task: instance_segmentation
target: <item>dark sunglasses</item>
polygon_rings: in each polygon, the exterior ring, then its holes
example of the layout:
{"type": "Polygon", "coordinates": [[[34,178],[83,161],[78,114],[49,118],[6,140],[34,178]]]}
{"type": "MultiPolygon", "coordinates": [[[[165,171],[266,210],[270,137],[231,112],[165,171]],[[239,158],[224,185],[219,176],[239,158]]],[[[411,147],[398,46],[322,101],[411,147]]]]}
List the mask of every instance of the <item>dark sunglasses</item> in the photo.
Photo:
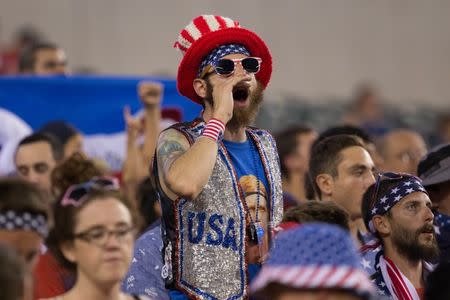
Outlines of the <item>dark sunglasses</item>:
{"type": "Polygon", "coordinates": [[[232,59],[228,59],[224,58],[217,61],[213,66],[216,73],[223,76],[228,76],[233,74],[236,68],[236,64],[240,64],[246,72],[250,73],[255,74],[259,72],[261,63],[262,63],[262,59],[258,57],[245,57],[247,58],[232,59]]]}
{"type": "Polygon", "coordinates": [[[84,200],[86,195],[94,188],[99,188],[111,190],[118,190],[120,187],[119,183],[117,179],[113,177],[93,177],[90,181],[83,183],[75,185],[70,186],[65,193],[61,201],[61,205],[64,206],[72,205],[73,206],[78,206],[82,204],[84,200]]]}

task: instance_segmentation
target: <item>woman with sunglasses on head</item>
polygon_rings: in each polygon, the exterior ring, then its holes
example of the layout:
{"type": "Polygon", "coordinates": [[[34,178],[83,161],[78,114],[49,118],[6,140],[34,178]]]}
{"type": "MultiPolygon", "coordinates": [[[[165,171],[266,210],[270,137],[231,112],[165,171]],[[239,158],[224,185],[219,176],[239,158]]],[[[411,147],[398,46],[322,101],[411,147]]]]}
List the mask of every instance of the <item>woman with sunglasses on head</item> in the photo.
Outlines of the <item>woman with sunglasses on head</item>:
{"type": "MultiPolygon", "coordinates": [[[[47,251],[40,255],[38,262],[33,274],[34,280],[34,299],[49,298],[63,294],[69,290],[74,286],[76,274],[63,266],[56,258],[51,251],[47,251]]],[[[80,154],[76,153],[57,166],[56,166],[51,175],[52,187],[52,192],[56,200],[59,199],[70,186],[82,183],[90,180],[95,177],[99,177],[103,175],[102,170],[97,167],[94,162],[80,154]]]]}
{"type": "Polygon", "coordinates": [[[118,191],[118,182],[109,178],[97,177],[88,182],[71,186],[57,203],[55,207],[55,229],[51,232],[48,242],[49,249],[61,262],[64,266],[76,273],[76,280],[75,285],[70,291],[52,300],[74,300],[78,299],[91,300],[147,299],[143,297],[126,295],[120,291],[120,284],[127,271],[132,255],[134,240],[134,225],[132,216],[129,209],[118,191]]]}

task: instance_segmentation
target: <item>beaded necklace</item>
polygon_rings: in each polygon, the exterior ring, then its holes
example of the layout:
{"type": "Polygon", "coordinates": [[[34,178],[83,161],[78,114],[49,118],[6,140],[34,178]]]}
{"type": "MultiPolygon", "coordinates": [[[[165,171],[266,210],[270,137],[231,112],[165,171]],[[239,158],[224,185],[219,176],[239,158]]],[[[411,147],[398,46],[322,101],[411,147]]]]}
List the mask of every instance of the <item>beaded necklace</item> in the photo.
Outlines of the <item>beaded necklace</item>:
{"type": "MultiPolygon", "coordinates": [[[[247,227],[247,230],[250,244],[262,246],[263,239],[264,233],[264,229],[260,220],[259,219],[259,212],[261,192],[258,168],[258,151],[252,139],[247,132],[246,134],[250,144],[250,149],[252,156],[254,173],[256,178],[257,191],[256,192],[257,197],[256,200],[255,217],[254,221],[251,213],[248,208],[246,201],[245,200],[245,205],[249,215],[250,219],[250,223],[247,227]]],[[[254,192],[252,193],[246,193],[246,197],[247,196],[251,195],[256,193],[254,192]]]]}

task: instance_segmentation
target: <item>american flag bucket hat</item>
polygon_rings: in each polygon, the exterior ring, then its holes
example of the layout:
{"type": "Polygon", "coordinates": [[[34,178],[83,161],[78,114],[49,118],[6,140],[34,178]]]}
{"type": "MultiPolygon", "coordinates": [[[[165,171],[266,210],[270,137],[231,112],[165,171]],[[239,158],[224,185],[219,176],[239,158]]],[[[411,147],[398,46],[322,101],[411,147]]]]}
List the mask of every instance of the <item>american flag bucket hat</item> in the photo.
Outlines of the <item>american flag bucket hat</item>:
{"type": "Polygon", "coordinates": [[[376,295],[376,290],[368,275],[360,266],[360,257],[349,233],[334,225],[321,223],[310,223],[279,233],[270,252],[269,259],[251,285],[252,294],[262,293],[270,283],[277,283],[290,288],[296,288],[309,291],[317,289],[324,290],[329,289],[346,291],[367,299],[373,299],[376,295]]]}

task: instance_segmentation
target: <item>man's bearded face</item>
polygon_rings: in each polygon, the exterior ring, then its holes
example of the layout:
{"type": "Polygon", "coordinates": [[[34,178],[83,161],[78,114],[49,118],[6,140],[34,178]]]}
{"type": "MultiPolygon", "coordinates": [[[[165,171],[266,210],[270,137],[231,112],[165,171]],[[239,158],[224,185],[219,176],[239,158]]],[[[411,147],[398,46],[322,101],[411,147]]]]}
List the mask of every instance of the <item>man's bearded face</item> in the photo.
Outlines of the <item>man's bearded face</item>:
{"type": "Polygon", "coordinates": [[[439,248],[437,244],[434,228],[432,224],[428,223],[416,230],[412,230],[399,224],[392,220],[392,241],[394,246],[398,252],[406,256],[409,260],[414,261],[421,260],[432,261],[439,257],[439,248]]]}
{"type": "MultiPolygon", "coordinates": [[[[230,121],[226,125],[227,129],[231,131],[235,131],[240,128],[247,126],[253,123],[256,118],[258,112],[263,98],[263,88],[261,84],[257,81],[256,87],[252,89],[250,85],[244,81],[243,81],[236,84],[233,88],[233,96],[235,105],[233,109],[233,115],[230,121]],[[237,107],[238,102],[246,102],[249,98],[249,105],[245,107],[237,107]]],[[[214,88],[210,82],[209,78],[206,78],[207,94],[204,101],[214,107],[213,98],[213,88],[214,88]]]]}

